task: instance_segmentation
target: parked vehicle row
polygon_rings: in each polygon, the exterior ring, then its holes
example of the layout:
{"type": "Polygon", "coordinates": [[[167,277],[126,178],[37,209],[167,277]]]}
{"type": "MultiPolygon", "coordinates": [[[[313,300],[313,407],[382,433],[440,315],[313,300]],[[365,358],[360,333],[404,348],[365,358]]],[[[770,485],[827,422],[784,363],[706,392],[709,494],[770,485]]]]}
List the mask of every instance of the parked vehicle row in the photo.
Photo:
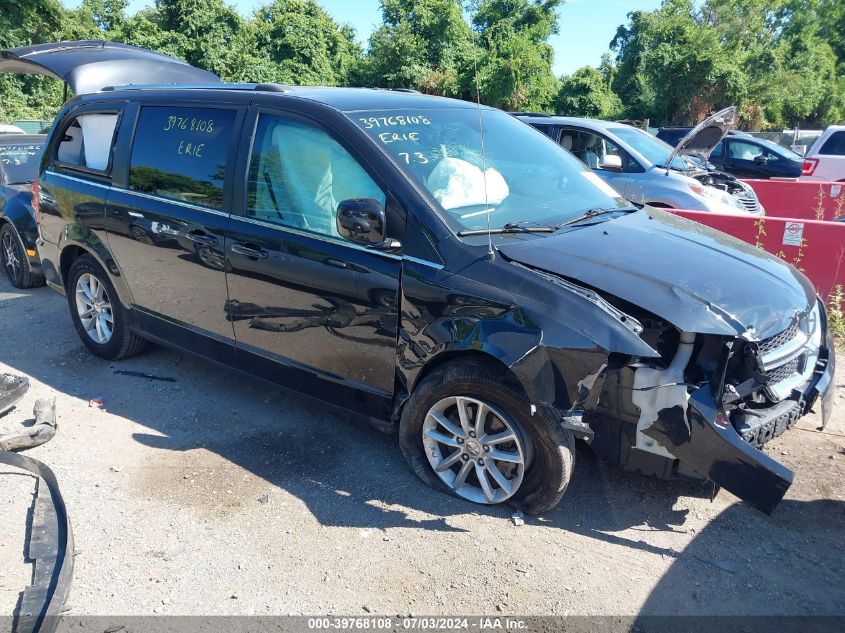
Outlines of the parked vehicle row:
{"type": "Polygon", "coordinates": [[[706,158],[736,122],[736,108],[729,108],[713,115],[691,130],[674,148],[644,131],[626,124],[590,119],[531,114],[516,114],[519,118],[542,132],[571,152],[600,177],[629,200],[656,207],[706,211],[720,213],[763,215],[764,210],[752,188],[729,174],[709,169],[693,158],[706,158]]]}
{"type": "Polygon", "coordinates": [[[139,353],[150,340],[196,354],[315,397],[392,429],[411,468],[425,483],[482,504],[513,503],[534,514],[554,507],[563,496],[573,471],[575,438],[588,440],[598,455],[627,469],[667,478],[679,475],[711,480],[769,513],[793,481],[791,472],[758,449],[820,403],[825,422],[830,415],[834,353],[824,306],[803,274],[775,257],[713,230],[648,206],[633,205],[558,143],[578,131],[564,123],[554,140],[501,111],[461,101],[396,91],[213,83],[178,62],[133,47],[83,42],[0,52],[0,70],[36,70],[64,79],[77,96],[63,106],[46,142],[33,198],[39,231],[38,249],[48,284],[67,296],[70,316],[80,338],[93,354],[113,361],[139,353]],[[178,85],[118,86],[154,73],[164,82],[172,70],[178,85]],[[99,70],[114,57],[121,62],[104,75],[99,70]]]}

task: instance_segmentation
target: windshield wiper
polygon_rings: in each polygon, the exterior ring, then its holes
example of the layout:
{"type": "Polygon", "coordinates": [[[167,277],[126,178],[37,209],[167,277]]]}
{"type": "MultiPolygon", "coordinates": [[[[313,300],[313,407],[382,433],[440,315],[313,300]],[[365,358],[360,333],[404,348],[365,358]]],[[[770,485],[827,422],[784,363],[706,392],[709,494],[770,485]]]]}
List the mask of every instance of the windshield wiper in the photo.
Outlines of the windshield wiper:
{"type": "Polygon", "coordinates": [[[635,206],[630,207],[612,208],[592,208],[577,216],[561,223],[556,226],[557,229],[574,224],[602,215],[619,212],[623,212],[627,213],[639,210],[635,206]]]}
{"type": "Polygon", "coordinates": [[[553,233],[558,229],[554,226],[538,224],[529,224],[530,220],[508,223],[500,227],[494,227],[490,229],[478,229],[459,231],[458,236],[460,237],[478,235],[514,233],[553,233]]]}

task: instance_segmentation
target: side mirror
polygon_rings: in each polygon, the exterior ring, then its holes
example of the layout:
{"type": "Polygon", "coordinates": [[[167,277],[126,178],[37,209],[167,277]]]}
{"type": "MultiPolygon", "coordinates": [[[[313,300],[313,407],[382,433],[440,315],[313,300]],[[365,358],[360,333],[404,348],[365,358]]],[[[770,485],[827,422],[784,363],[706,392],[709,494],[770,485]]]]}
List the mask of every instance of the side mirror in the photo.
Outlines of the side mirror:
{"type": "Polygon", "coordinates": [[[339,235],[349,241],[382,250],[393,250],[400,246],[397,240],[387,240],[386,235],[386,215],[381,203],[374,199],[366,198],[344,200],[338,204],[336,218],[336,224],[339,235]]]}
{"type": "Polygon", "coordinates": [[[759,165],[766,165],[769,161],[767,157],[763,155],[759,155],[755,157],[754,156],[753,162],[759,165]]]}
{"type": "Polygon", "coordinates": [[[598,168],[600,169],[612,171],[622,171],[622,161],[621,156],[605,154],[599,161],[598,168]]]}

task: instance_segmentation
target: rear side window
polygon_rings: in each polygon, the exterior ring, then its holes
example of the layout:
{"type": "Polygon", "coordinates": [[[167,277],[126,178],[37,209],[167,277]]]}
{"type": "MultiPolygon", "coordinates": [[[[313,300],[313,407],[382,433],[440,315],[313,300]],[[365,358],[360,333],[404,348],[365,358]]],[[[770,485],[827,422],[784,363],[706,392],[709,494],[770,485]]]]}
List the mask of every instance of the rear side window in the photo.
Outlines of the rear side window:
{"type": "Polygon", "coordinates": [[[218,209],[223,206],[223,190],[231,135],[236,114],[235,110],[210,108],[176,108],[156,106],[145,106],[141,110],[132,147],[129,175],[129,188],[137,191],[218,209]]]}
{"type": "Polygon", "coordinates": [[[69,125],[65,128],[56,150],[56,159],[64,165],[85,168],[91,170],[105,172],[109,166],[113,148],[115,131],[118,119],[118,112],[104,112],[102,113],[87,113],[74,117],[69,125]]]}
{"type": "Polygon", "coordinates": [[[826,155],[832,155],[841,156],[845,155],[845,131],[837,131],[828,138],[820,149],[819,154],[826,155]]]}

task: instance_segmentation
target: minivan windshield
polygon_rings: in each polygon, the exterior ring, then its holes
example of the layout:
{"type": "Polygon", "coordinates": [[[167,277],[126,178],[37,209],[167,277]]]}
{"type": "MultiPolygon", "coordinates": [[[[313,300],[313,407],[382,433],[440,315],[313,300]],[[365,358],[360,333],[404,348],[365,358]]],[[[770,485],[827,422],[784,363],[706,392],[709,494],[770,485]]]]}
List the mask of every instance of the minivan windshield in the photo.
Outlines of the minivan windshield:
{"type": "Polygon", "coordinates": [[[346,112],[347,116],[394,157],[401,168],[439,203],[444,219],[456,232],[487,228],[489,219],[490,227],[547,225],[555,226],[595,209],[623,209],[631,207],[617,192],[570,154],[543,134],[504,112],[490,109],[436,108],[346,112]]]}
{"type": "Polygon", "coordinates": [[[38,174],[41,145],[37,143],[26,143],[24,144],[6,144],[0,145],[0,173],[2,173],[2,183],[7,184],[15,184],[30,183],[36,179],[38,174]]]}
{"type": "MultiPolygon", "coordinates": [[[[644,131],[630,126],[618,126],[607,130],[640,154],[653,165],[663,166],[674,148],[668,144],[644,131]]],[[[695,167],[682,156],[677,156],[671,161],[670,168],[685,171],[695,167]]]]}

